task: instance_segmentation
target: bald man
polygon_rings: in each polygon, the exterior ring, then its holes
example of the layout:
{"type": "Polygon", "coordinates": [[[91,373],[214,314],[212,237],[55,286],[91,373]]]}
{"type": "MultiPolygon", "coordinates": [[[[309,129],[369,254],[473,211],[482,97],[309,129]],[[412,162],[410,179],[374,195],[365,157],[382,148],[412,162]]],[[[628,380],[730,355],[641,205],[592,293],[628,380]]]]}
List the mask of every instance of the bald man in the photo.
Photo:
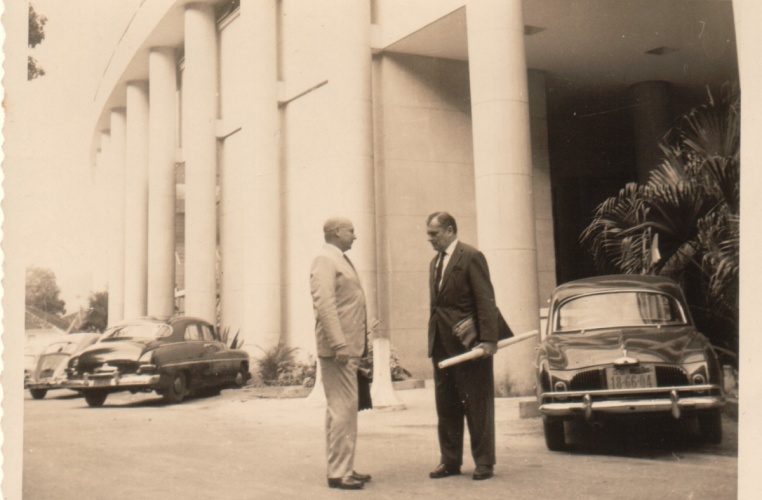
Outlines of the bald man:
{"type": "Polygon", "coordinates": [[[356,238],[352,222],[345,218],[331,218],[326,221],[323,229],[326,243],[312,262],[310,278],[311,291],[316,322],[316,339],[322,379],[327,401],[326,422],[327,468],[328,486],[332,488],[355,490],[363,489],[365,483],[371,480],[370,475],[358,473],[353,468],[357,431],[358,395],[357,373],[361,357],[366,353],[367,314],[364,293],[354,267],[344,252],[348,251],[356,238]]]}

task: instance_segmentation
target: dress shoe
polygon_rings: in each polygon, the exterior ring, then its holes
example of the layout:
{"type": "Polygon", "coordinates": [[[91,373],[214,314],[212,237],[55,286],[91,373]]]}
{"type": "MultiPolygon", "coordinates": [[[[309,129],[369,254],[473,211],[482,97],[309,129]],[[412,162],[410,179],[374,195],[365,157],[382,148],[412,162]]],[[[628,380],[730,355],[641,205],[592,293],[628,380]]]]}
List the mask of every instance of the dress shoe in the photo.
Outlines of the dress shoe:
{"type": "Polygon", "coordinates": [[[439,464],[431,473],[430,471],[429,477],[433,479],[437,479],[460,474],[460,466],[449,465],[445,464],[439,464]]]}
{"type": "Polygon", "coordinates": [[[482,480],[489,479],[493,477],[493,466],[483,465],[478,465],[474,471],[473,476],[472,476],[474,480],[482,480]]]}
{"type": "Polygon", "coordinates": [[[359,481],[354,479],[352,476],[341,478],[328,478],[328,487],[333,488],[351,490],[358,490],[364,488],[364,482],[359,481]]]}
{"type": "Polygon", "coordinates": [[[370,482],[372,478],[370,474],[363,474],[356,471],[353,471],[350,477],[356,481],[358,481],[364,483],[370,482]]]}

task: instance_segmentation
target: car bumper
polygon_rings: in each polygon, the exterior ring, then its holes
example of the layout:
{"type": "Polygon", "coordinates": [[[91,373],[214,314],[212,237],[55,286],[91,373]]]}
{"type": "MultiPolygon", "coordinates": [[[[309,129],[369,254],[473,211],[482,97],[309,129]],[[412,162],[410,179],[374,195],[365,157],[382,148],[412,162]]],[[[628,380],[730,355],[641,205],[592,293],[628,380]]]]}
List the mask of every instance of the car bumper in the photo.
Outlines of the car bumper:
{"type": "Polygon", "coordinates": [[[544,415],[550,417],[583,417],[589,420],[601,415],[615,415],[645,413],[670,413],[677,419],[687,412],[714,410],[722,408],[726,402],[720,387],[713,385],[641,389],[637,390],[609,390],[554,392],[540,394],[539,411],[544,415]]]}
{"type": "Polygon", "coordinates": [[[68,380],[66,384],[67,388],[78,390],[85,389],[95,389],[99,388],[108,389],[127,389],[138,388],[155,389],[159,384],[160,378],[160,374],[129,374],[125,375],[115,374],[107,375],[86,375],[81,379],[68,380]]]}

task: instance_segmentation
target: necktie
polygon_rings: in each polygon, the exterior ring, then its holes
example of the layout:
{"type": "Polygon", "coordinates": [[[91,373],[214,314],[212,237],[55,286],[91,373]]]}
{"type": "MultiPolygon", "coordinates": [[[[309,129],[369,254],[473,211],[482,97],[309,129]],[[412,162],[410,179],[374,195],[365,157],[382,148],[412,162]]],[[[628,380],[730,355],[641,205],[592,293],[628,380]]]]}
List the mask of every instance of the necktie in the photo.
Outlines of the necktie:
{"type": "Polygon", "coordinates": [[[436,288],[438,291],[440,284],[442,277],[443,267],[445,252],[440,252],[435,277],[435,282],[436,288]]]}

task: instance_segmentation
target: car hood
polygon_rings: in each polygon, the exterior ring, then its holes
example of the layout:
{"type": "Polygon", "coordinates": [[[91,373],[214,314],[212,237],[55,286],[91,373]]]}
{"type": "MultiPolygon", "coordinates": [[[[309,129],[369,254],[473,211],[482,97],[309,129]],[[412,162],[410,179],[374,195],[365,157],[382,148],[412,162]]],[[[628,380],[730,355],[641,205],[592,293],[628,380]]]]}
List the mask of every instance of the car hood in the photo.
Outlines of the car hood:
{"type": "Polygon", "coordinates": [[[557,334],[548,337],[543,341],[540,352],[547,357],[549,368],[559,370],[573,370],[610,364],[615,360],[626,356],[644,363],[680,363],[694,356],[698,359],[703,358],[706,347],[706,339],[691,326],[656,329],[652,327],[603,330],[584,333],[557,334]]]}

